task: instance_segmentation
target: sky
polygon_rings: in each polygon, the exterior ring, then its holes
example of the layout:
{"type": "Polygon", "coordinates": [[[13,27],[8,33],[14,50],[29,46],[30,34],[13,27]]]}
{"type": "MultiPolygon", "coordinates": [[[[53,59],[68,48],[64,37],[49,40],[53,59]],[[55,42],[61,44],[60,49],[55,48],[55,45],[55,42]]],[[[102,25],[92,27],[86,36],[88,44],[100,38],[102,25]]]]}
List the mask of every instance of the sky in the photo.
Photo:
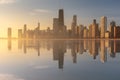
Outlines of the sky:
{"type": "Polygon", "coordinates": [[[120,25],[120,5],[119,6],[120,0],[0,0],[0,37],[7,37],[7,28],[10,27],[12,28],[13,36],[13,37],[17,37],[17,29],[22,29],[24,24],[28,24],[27,25],[29,29],[34,29],[37,25],[38,22],[42,23],[41,24],[41,29],[45,29],[48,27],[50,27],[52,29],[53,22],[53,18],[58,17],[58,10],[62,8],[64,9],[65,15],[65,26],[66,24],[68,28],[70,28],[72,20],[72,16],[75,15],[77,15],[78,19],[78,25],[81,24],[87,26],[91,23],[93,19],[97,19],[98,24],[100,20],[101,15],[102,16],[107,16],[108,20],[108,25],[109,23],[109,22],[113,20],[116,21],[117,25],[120,25]]]}

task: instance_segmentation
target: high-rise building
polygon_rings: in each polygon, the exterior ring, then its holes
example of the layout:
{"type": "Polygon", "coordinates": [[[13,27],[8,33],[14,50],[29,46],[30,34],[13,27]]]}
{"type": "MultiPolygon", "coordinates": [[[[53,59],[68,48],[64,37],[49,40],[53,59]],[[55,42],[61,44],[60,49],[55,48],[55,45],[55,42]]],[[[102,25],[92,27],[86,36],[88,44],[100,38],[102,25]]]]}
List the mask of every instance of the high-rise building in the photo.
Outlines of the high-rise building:
{"type": "Polygon", "coordinates": [[[56,37],[65,37],[66,33],[66,26],[64,24],[64,10],[63,9],[59,9],[59,13],[58,16],[59,14],[58,18],[54,18],[53,21],[53,31],[56,37]]]}
{"type": "Polygon", "coordinates": [[[83,38],[83,36],[84,26],[83,25],[79,25],[79,30],[80,28],[79,32],[80,30],[79,37],[79,38],[83,38]]]}
{"type": "Polygon", "coordinates": [[[102,18],[101,16],[100,23],[100,30],[101,30],[100,32],[101,36],[100,34],[101,38],[105,38],[105,33],[107,30],[107,17],[103,16],[102,18]]]}
{"type": "Polygon", "coordinates": [[[64,26],[64,11],[65,10],[61,9],[59,11],[59,26],[64,26]]]}
{"type": "Polygon", "coordinates": [[[59,9],[59,19],[58,17],[59,22],[58,27],[58,31],[60,35],[65,35],[66,30],[66,26],[64,24],[64,10],[63,9],[59,9]]]}
{"type": "Polygon", "coordinates": [[[90,24],[89,27],[89,38],[92,38],[92,24],[90,24]]]}
{"type": "Polygon", "coordinates": [[[115,28],[114,26],[114,38],[120,38],[120,26],[116,26],[115,28]]]}
{"type": "Polygon", "coordinates": [[[117,26],[116,25],[115,21],[111,21],[113,22],[110,22],[110,27],[109,28],[110,34],[110,38],[114,38],[115,37],[114,34],[115,33],[114,30],[116,28],[113,28],[117,26]]]}
{"type": "Polygon", "coordinates": [[[39,32],[40,28],[40,22],[38,22],[38,28],[37,26],[39,32]]]}
{"type": "Polygon", "coordinates": [[[84,27],[83,36],[83,38],[88,38],[88,31],[87,27],[84,27]]]}
{"type": "Polygon", "coordinates": [[[39,39],[40,33],[39,35],[40,31],[40,23],[38,21],[38,26],[35,28],[34,33],[34,37],[35,39],[39,39]]]}
{"type": "Polygon", "coordinates": [[[59,22],[58,18],[54,18],[53,21],[53,31],[55,35],[58,31],[59,23],[59,22]]]}
{"type": "Polygon", "coordinates": [[[18,29],[18,38],[21,39],[22,37],[22,29],[18,29]]]}
{"type": "Polygon", "coordinates": [[[72,36],[75,37],[77,33],[78,29],[77,31],[77,16],[75,15],[74,14],[73,19],[71,28],[72,30],[72,36]]]}
{"type": "Polygon", "coordinates": [[[12,29],[10,28],[8,28],[8,39],[11,39],[12,37],[12,29]]]}
{"type": "Polygon", "coordinates": [[[97,38],[98,36],[99,29],[98,28],[98,24],[96,23],[96,19],[94,19],[92,25],[92,33],[91,31],[92,35],[91,37],[93,38],[97,38]]]}
{"type": "Polygon", "coordinates": [[[24,28],[24,33],[23,34],[25,39],[27,35],[27,25],[25,23],[24,28]]]}

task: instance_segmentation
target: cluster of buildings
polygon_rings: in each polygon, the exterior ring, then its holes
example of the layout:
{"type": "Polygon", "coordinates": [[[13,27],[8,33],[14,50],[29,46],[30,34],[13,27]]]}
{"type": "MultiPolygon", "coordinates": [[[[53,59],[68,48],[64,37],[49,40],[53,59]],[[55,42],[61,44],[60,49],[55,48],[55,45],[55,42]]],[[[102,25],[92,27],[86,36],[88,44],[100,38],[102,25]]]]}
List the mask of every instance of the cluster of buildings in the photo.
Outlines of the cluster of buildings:
{"type": "Polygon", "coordinates": [[[116,26],[116,25],[115,21],[110,22],[110,24],[108,27],[107,22],[107,17],[103,16],[102,18],[101,16],[100,23],[100,24],[97,23],[95,18],[93,21],[88,27],[81,25],[78,26],[76,20],[77,22],[77,17],[75,14],[73,17],[73,21],[71,29],[72,37],[81,38],[85,39],[83,38],[93,39],[100,39],[98,38],[102,39],[107,38],[113,39],[116,38],[120,38],[120,26],[116,26]]]}
{"type": "MultiPolygon", "coordinates": [[[[22,39],[32,39],[47,38],[72,38],[87,39],[95,39],[108,38],[112,39],[116,38],[120,38],[120,27],[116,25],[115,21],[110,22],[109,26],[108,28],[107,21],[107,17],[103,16],[100,20],[100,24],[97,23],[96,19],[94,19],[92,23],[88,26],[80,25],[77,24],[77,15],[75,15],[73,16],[73,20],[71,25],[71,29],[67,29],[67,27],[64,23],[64,11],[63,9],[59,9],[59,11],[58,18],[53,18],[53,29],[49,29],[51,28],[49,27],[45,30],[40,30],[40,23],[38,23],[38,26],[33,30],[31,30],[27,29],[27,25],[25,23],[23,31],[22,29],[20,29],[18,31],[18,38],[20,39],[24,38],[22,39]]],[[[8,28],[8,38],[11,38],[12,29],[10,28],[8,28]]]]}

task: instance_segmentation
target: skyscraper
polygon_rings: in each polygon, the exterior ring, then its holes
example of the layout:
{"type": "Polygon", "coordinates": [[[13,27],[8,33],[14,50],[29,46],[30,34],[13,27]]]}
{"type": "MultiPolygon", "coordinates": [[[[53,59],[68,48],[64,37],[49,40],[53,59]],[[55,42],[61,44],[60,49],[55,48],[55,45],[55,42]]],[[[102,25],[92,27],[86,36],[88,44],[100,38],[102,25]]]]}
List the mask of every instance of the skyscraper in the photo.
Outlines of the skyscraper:
{"type": "Polygon", "coordinates": [[[88,38],[88,31],[87,27],[84,27],[83,36],[83,38],[88,38]]]}
{"type": "Polygon", "coordinates": [[[59,9],[59,16],[58,21],[59,19],[58,31],[60,35],[64,35],[64,34],[66,31],[66,26],[64,24],[64,10],[63,9],[59,9]]]}
{"type": "Polygon", "coordinates": [[[59,9],[59,11],[58,18],[54,18],[53,21],[53,31],[56,37],[65,37],[66,33],[66,26],[64,24],[64,10],[63,9],[59,9]]]}
{"type": "Polygon", "coordinates": [[[27,25],[25,23],[24,28],[24,33],[23,34],[25,39],[27,35],[27,25]]]}
{"type": "Polygon", "coordinates": [[[77,16],[75,15],[74,14],[73,19],[71,28],[72,30],[72,35],[74,38],[77,33],[77,16]]]}
{"type": "Polygon", "coordinates": [[[39,32],[40,28],[40,22],[38,22],[38,28],[37,26],[39,32]]]}
{"type": "Polygon", "coordinates": [[[18,38],[21,39],[22,37],[22,29],[18,29],[18,38]]]}
{"type": "Polygon", "coordinates": [[[8,28],[8,39],[11,39],[12,35],[12,29],[10,28],[8,28]]]}
{"type": "Polygon", "coordinates": [[[110,27],[109,28],[110,34],[110,38],[114,38],[115,36],[114,35],[115,31],[114,33],[114,27],[116,27],[116,25],[115,21],[111,21],[113,22],[110,22],[110,27]]]}
{"type": "Polygon", "coordinates": [[[64,11],[65,10],[61,9],[59,11],[59,24],[60,26],[64,26],[64,11]]]}
{"type": "Polygon", "coordinates": [[[100,23],[100,27],[101,31],[100,32],[101,38],[105,38],[105,33],[107,30],[107,17],[103,16],[102,18],[101,16],[100,23]]]}
{"type": "Polygon", "coordinates": [[[92,38],[97,38],[98,36],[99,31],[98,26],[97,22],[96,24],[96,19],[94,19],[92,25],[92,38]]]}
{"type": "Polygon", "coordinates": [[[58,28],[59,22],[58,18],[54,18],[53,21],[53,31],[55,35],[58,31],[58,28]]]}

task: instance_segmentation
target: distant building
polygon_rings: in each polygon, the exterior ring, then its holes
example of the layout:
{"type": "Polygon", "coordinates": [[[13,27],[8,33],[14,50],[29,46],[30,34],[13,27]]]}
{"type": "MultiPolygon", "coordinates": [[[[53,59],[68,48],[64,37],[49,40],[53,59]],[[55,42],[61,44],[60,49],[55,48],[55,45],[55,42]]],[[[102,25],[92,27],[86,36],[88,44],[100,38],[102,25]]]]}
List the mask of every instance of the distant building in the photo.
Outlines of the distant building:
{"type": "Polygon", "coordinates": [[[87,27],[84,27],[83,34],[83,38],[88,38],[88,31],[87,27]]]}
{"type": "Polygon", "coordinates": [[[77,26],[79,27],[79,32],[80,30],[79,34],[79,38],[83,38],[83,36],[84,26],[82,25],[77,26]]]}
{"type": "Polygon", "coordinates": [[[114,38],[115,37],[114,34],[115,33],[114,30],[116,26],[115,20],[114,22],[113,20],[110,24],[109,30],[110,32],[110,38],[114,38]]]}
{"type": "Polygon", "coordinates": [[[90,24],[89,27],[89,38],[92,38],[92,24],[90,24]]]}
{"type": "Polygon", "coordinates": [[[77,26],[76,31],[76,37],[79,38],[80,36],[80,26],[77,26]]]}
{"type": "Polygon", "coordinates": [[[75,14],[73,17],[72,26],[71,24],[72,36],[75,37],[76,37],[77,32],[79,27],[77,27],[77,16],[75,14]]]}
{"type": "Polygon", "coordinates": [[[64,24],[64,10],[63,9],[59,9],[59,14],[58,18],[54,18],[53,21],[53,30],[56,37],[62,37],[66,35],[66,26],[64,24]]]}
{"type": "Polygon", "coordinates": [[[23,33],[25,39],[27,36],[27,25],[25,23],[24,28],[24,32],[23,33]]]}
{"type": "Polygon", "coordinates": [[[96,24],[96,19],[94,19],[93,22],[89,27],[89,38],[95,38],[99,37],[99,30],[97,22],[96,24]]]}
{"type": "Polygon", "coordinates": [[[39,39],[40,33],[40,23],[38,21],[38,26],[35,28],[34,33],[34,37],[35,39],[39,39]]]}
{"type": "Polygon", "coordinates": [[[107,17],[103,16],[102,18],[101,16],[100,23],[100,34],[101,38],[105,38],[105,33],[107,30],[107,17]]]}
{"type": "Polygon", "coordinates": [[[111,32],[107,31],[105,33],[105,38],[110,38],[110,33],[111,32]]]}
{"type": "Polygon", "coordinates": [[[63,9],[59,9],[59,26],[64,26],[64,10],[63,9]]]}
{"type": "Polygon", "coordinates": [[[118,27],[114,27],[114,38],[120,38],[120,26],[116,26],[118,27]]]}
{"type": "Polygon", "coordinates": [[[55,35],[58,31],[59,23],[59,22],[58,18],[54,18],[53,21],[53,31],[55,35]]]}
{"type": "Polygon", "coordinates": [[[8,28],[8,39],[11,39],[12,37],[12,29],[10,28],[8,28]]]}
{"type": "Polygon", "coordinates": [[[18,38],[21,39],[22,37],[22,29],[18,29],[18,38]]]}

